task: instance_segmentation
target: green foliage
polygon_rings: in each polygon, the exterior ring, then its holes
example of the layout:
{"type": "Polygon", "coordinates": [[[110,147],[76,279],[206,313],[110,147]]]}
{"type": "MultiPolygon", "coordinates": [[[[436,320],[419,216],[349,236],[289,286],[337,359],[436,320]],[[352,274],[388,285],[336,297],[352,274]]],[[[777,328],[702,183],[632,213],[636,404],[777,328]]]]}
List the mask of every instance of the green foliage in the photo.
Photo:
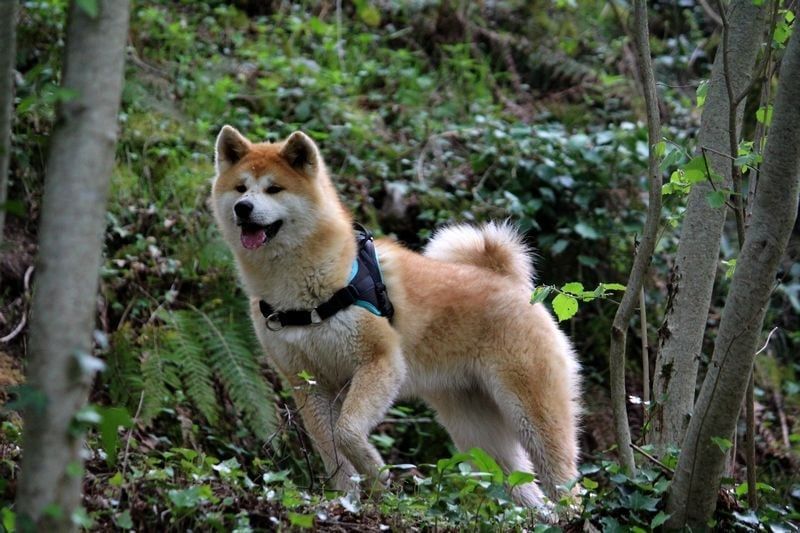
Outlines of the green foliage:
{"type": "Polygon", "coordinates": [[[136,342],[122,332],[118,332],[120,340],[109,353],[110,371],[106,378],[111,396],[122,401],[134,409],[141,397],[142,405],[139,419],[149,424],[160,412],[178,400],[180,391],[208,424],[215,426],[220,423],[223,401],[215,384],[219,383],[248,430],[262,441],[269,439],[276,427],[275,414],[270,386],[266,382],[257,359],[260,353],[260,348],[254,338],[249,317],[242,304],[232,302],[230,306],[221,307],[208,311],[193,307],[186,310],[160,311],[156,314],[163,322],[164,326],[149,326],[136,342]],[[134,357],[137,343],[141,351],[138,366],[134,357]]]}
{"type": "MultiPolygon", "coordinates": [[[[213,139],[222,124],[231,122],[255,140],[276,140],[300,128],[319,142],[339,189],[358,219],[417,248],[440,223],[512,218],[541,256],[531,302],[551,304],[560,321],[581,313],[570,325],[590,382],[606,380],[605,346],[615,306],[606,302],[625,287],[601,282],[628,272],[635,234],[641,231],[647,141],[631,76],[622,68],[629,49],[620,27],[629,5],[590,1],[464,3],[457,12],[443,2],[343,3],[340,19],[322,4],[134,1],[116,166],[112,178],[102,282],[103,322],[111,347],[101,352],[107,367],[92,395],[97,406],[83,413],[74,430],[87,431],[91,450],[103,449],[86,464],[89,497],[76,521],[103,529],[238,530],[344,527],[365,522],[394,529],[548,530],[509,499],[509,487],[532,481],[531,473],[503,473],[491,457],[477,449],[458,455],[426,406],[396,405],[370,438],[392,466],[397,482],[374,503],[320,489],[323,470],[296,420],[288,391],[272,390],[257,363],[258,353],[229,253],[218,236],[205,203],[212,167],[213,139]],[[267,448],[258,445],[275,431],[274,396],[290,416],[267,448]],[[127,435],[125,413],[135,415],[137,427],[127,435]],[[125,470],[118,452],[129,448],[125,470]],[[392,191],[401,191],[392,214],[392,191]]],[[[666,139],[658,144],[669,225],[661,234],[660,250],[674,250],[686,195],[697,182],[714,184],[707,201],[721,210],[730,196],[695,152],[692,139],[708,92],[707,81],[685,90],[707,76],[710,53],[717,44],[700,5],[689,2],[674,10],[655,3],[650,16],[665,24],[651,40],[659,77],[666,139]]],[[[48,138],[57,106],[75,96],[58,85],[67,1],[24,2],[20,20],[11,190],[9,215],[34,235],[48,138]]],[[[636,478],[623,477],[614,463],[600,459],[583,467],[580,502],[556,502],[565,527],[639,531],[658,528],[665,520],[662,500],[667,478],[645,467],[636,478]]],[[[779,284],[768,321],[795,324],[777,334],[775,367],[757,374],[764,431],[780,426],[770,406],[773,390],[783,395],[790,422],[798,409],[800,367],[785,362],[800,343],[795,317],[800,309],[800,270],[792,266],[779,284]]],[[[759,487],[766,502],[757,514],[741,508],[717,515],[720,527],[764,527],[799,518],[787,502],[800,490],[780,457],[772,456],[760,471],[759,487]]],[[[19,426],[4,419],[0,451],[0,520],[6,529],[14,522],[12,482],[18,474],[19,426]]],[[[761,163],[762,147],[746,140],[740,146],[735,163],[749,178],[761,163]]],[[[779,51],[796,24],[792,11],[781,9],[772,45],[779,51]]],[[[771,120],[769,103],[762,110],[748,109],[744,132],[771,120]]],[[[659,282],[651,284],[648,299],[660,312],[667,292],[659,282]]],[[[44,400],[23,385],[13,399],[34,407],[44,400]]],[[[670,264],[659,255],[651,268],[655,279],[665,281],[670,264]]],[[[800,451],[800,434],[789,424],[791,451],[800,451]]],[[[80,5],[90,16],[98,2],[81,0],[80,5]]],[[[726,240],[722,240],[725,258],[736,256],[726,240]]],[[[300,376],[309,387],[321,376],[300,376]]]]}
{"type": "Polygon", "coordinates": [[[551,303],[553,310],[560,321],[568,320],[576,314],[579,306],[578,302],[590,302],[596,299],[600,299],[609,298],[609,294],[615,291],[625,291],[625,286],[618,283],[600,283],[593,291],[585,291],[582,283],[578,282],[571,282],[564,285],[559,289],[554,286],[543,286],[535,287],[531,297],[531,304],[544,302],[553,291],[557,293],[551,303]]]}

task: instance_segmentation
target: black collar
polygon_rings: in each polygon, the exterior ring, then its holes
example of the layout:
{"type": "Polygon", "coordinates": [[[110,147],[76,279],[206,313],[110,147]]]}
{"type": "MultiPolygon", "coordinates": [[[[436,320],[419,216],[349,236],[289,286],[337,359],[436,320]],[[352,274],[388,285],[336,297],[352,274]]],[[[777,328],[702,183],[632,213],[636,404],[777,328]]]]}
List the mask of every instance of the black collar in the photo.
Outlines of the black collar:
{"type": "Polygon", "coordinates": [[[342,310],[354,304],[363,308],[376,315],[391,319],[394,311],[387,292],[371,233],[357,222],[354,226],[358,248],[358,252],[353,264],[347,286],[338,290],[325,302],[310,310],[293,310],[277,311],[268,303],[263,300],[259,302],[260,311],[265,318],[267,328],[275,332],[287,326],[298,326],[317,325],[342,310]]]}

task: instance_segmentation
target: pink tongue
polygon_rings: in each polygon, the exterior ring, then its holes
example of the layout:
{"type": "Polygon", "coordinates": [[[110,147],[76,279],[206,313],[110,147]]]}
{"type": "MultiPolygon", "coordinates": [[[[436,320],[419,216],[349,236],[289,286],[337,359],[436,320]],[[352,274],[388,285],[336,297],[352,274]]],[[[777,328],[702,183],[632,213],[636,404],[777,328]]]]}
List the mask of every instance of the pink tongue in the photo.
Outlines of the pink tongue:
{"type": "Polygon", "coordinates": [[[256,249],[263,244],[267,239],[265,230],[261,227],[260,229],[249,231],[243,229],[241,235],[241,242],[244,247],[251,250],[256,249]]]}

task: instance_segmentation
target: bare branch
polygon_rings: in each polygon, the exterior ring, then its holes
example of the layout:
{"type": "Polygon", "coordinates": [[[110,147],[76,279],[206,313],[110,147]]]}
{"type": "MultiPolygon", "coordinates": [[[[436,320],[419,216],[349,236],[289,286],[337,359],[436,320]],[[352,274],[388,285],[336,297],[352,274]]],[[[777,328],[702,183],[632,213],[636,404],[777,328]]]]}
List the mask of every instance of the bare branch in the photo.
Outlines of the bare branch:
{"type": "Polygon", "coordinates": [[[625,366],[627,329],[643,284],[645,274],[650,262],[656,242],[661,212],[661,177],[658,165],[659,161],[654,147],[659,141],[661,128],[655,83],[650,53],[647,17],[647,3],[643,0],[637,0],[634,4],[634,34],[638,60],[637,65],[642,82],[647,112],[649,147],[648,169],[649,203],[641,243],[636,253],[625,292],[614,319],[611,332],[610,361],[610,384],[616,436],[621,464],[632,475],[635,471],[635,465],[630,446],[631,441],[625,401],[625,366]]]}

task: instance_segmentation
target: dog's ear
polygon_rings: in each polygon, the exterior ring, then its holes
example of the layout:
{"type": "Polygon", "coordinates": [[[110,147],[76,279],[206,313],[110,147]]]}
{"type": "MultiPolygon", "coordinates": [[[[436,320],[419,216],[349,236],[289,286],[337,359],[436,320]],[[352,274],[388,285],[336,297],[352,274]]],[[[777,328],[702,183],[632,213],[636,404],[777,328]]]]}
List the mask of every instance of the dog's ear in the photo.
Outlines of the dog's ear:
{"type": "Polygon", "coordinates": [[[296,131],[288,137],[280,151],[280,155],[288,162],[288,164],[297,170],[305,173],[312,177],[315,176],[319,166],[320,154],[313,140],[301,131],[296,131]]]}
{"type": "Polygon", "coordinates": [[[218,175],[234,165],[246,155],[251,148],[251,143],[237,130],[231,126],[225,125],[221,130],[216,140],[215,153],[215,164],[218,175]]]}

